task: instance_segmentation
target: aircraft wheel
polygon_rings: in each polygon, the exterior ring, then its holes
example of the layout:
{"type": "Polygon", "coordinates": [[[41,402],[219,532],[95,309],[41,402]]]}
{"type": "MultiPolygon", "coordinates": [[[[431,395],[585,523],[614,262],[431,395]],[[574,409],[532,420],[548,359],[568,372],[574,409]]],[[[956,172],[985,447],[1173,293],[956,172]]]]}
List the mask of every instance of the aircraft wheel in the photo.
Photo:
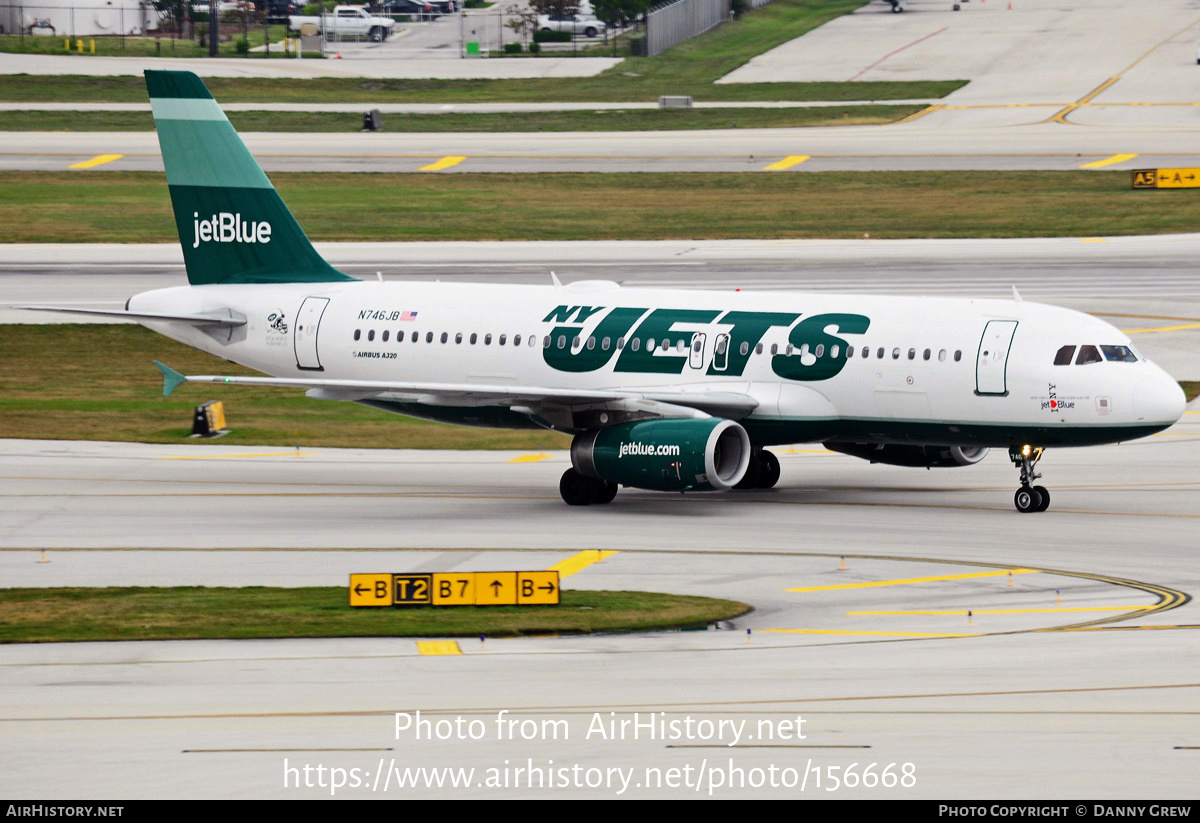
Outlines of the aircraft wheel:
{"type": "Polygon", "coordinates": [[[761,452],[762,470],[759,480],[758,487],[766,489],[774,487],[780,478],[781,471],[778,459],[773,453],[765,450],[761,452]]]}
{"type": "Polygon", "coordinates": [[[746,472],[741,480],[734,486],[735,490],[745,490],[760,488],[760,481],[763,469],[763,462],[760,456],[760,452],[752,451],[746,472]]]}
{"type": "Polygon", "coordinates": [[[598,481],[592,503],[600,505],[611,503],[618,491],[619,487],[617,483],[609,481],[598,481]]]}
{"type": "Polygon", "coordinates": [[[1039,507],[1042,503],[1042,498],[1040,493],[1035,489],[1027,486],[1023,486],[1017,490],[1014,496],[1014,504],[1018,511],[1025,513],[1040,511],[1039,507]]]}
{"type": "Polygon", "coordinates": [[[960,4],[956,3],[952,6],[953,11],[959,11],[960,9],[960,4]]]}
{"type": "Polygon", "coordinates": [[[1050,501],[1050,492],[1043,486],[1038,485],[1033,487],[1033,491],[1040,496],[1040,504],[1034,511],[1041,512],[1045,511],[1048,509],[1050,501]]]}
{"type": "Polygon", "coordinates": [[[573,468],[567,470],[561,477],[559,487],[560,493],[563,499],[568,505],[577,506],[586,506],[593,502],[596,497],[599,482],[583,475],[573,468]]]}

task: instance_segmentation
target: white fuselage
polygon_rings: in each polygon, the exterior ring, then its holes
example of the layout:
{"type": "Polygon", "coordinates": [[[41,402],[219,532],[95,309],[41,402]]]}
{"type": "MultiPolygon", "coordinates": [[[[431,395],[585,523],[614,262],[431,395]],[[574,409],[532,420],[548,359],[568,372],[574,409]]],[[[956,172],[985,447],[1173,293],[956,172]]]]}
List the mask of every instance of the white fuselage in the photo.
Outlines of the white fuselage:
{"type": "Polygon", "coordinates": [[[1176,381],[1139,355],[1084,364],[1054,364],[1064,346],[1131,347],[1128,336],[1090,315],[1042,304],[1018,301],[821,294],[637,289],[592,280],[565,286],[537,286],[358,281],[330,283],[182,287],[139,294],[128,303],[131,311],[193,314],[227,309],[246,318],[244,328],[212,334],[176,323],[146,322],[147,327],[200,349],[276,377],[323,377],[349,380],[529,386],[581,389],[718,391],[750,395],[759,405],[743,422],[757,443],[852,439],[862,441],[992,445],[1082,445],[1125,440],[1164,428],[1179,418],[1184,399],[1176,381]]]}

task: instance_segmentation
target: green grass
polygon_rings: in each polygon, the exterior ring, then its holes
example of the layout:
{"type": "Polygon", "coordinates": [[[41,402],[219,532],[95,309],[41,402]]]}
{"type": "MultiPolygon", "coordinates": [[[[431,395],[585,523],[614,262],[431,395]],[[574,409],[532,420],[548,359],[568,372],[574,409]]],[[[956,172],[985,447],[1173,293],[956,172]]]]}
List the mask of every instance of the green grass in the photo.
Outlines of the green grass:
{"type": "MultiPolygon", "coordinates": [[[[861,0],[779,0],[652,58],[630,58],[595,77],[499,80],[360,79],[356,78],[290,79],[206,78],[205,83],[219,102],[460,102],[655,101],[660,94],[688,95],[706,101],[835,100],[875,100],[942,97],[965,84],[962,80],[895,82],[795,82],[715,85],[714,81],[756,56],[863,5],[861,0]]],[[[0,100],[36,102],[75,101],[106,102],[138,102],[147,100],[141,77],[52,77],[9,75],[0,77],[0,100]]]]}
{"type": "Polygon", "coordinates": [[[462,449],[568,449],[569,437],[551,432],[512,431],[444,425],[386,413],[352,403],[318,401],[305,398],[302,390],[244,387],[231,391],[216,386],[185,384],[168,399],[161,396],[162,378],[150,361],[156,358],[186,373],[257,374],[250,370],[193,349],[137,326],[69,324],[61,325],[0,325],[0,437],[131,441],[163,443],[201,442],[217,446],[254,444],[284,447],[433,448],[462,449]],[[224,400],[230,434],[215,440],[189,440],[193,407],[212,399],[224,400]]]}
{"type": "MultiPolygon", "coordinates": [[[[645,109],[623,110],[419,114],[390,112],[382,117],[387,132],[571,132],[753,128],[785,128],[838,125],[873,125],[893,122],[921,110],[922,106],[872,105],[868,106],[667,110],[645,109]]],[[[7,131],[149,131],[155,129],[151,112],[131,112],[5,111],[2,128],[7,131]]],[[[232,125],[241,132],[359,132],[362,127],[362,115],[354,113],[254,111],[227,113],[232,125]]]]}
{"type": "MultiPolygon", "coordinates": [[[[151,57],[180,57],[195,58],[208,56],[208,47],[201,48],[198,40],[174,39],[169,36],[153,37],[139,37],[99,36],[70,38],[70,51],[64,49],[65,32],[58,36],[38,36],[0,35],[0,53],[71,55],[82,61],[92,56],[91,49],[94,42],[96,56],[151,57]],[[79,55],[77,43],[82,38],[84,53],[79,55]]],[[[221,42],[219,48],[221,57],[237,57],[236,42],[244,37],[240,23],[222,23],[221,30],[224,35],[232,34],[232,38],[221,42]]],[[[249,27],[246,38],[253,49],[265,43],[263,27],[252,23],[249,27]]],[[[279,43],[285,36],[286,26],[273,24],[269,29],[271,43],[279,43]]],[[[251,54],[248,59],[260,59],[266,56],[266,52],[251,54]]]]}
{"type": "MultiPolygon", "coordinates": [[[[282,173],[271,175],[283,198],[311,238],[330,241],[797,238],[1020,237],[1156,234],[1200,231],[1200,209],[1186,207],[1190,193],[1167,190],[1132,191],[1127,171],[972,171],[777,173],[457,174],[282,173]]],[[[164,176],[158,172],[0,172],[0,236],[7,242],[175,242],[177,237],[164,176]]]]}
{"type": "Polygon", "coordinates": [[[1181,381],[1180,384],[1184,391],[1187,401],[1189,402],[1197,397],[1200,393],[1200,381],[1181,381]]]}
{"type": "Polygon", "coordinates": [[[700,626],[745,614],[751,607],[734,601],[644,592],[563,591],[560,606],[425,608],[350,608],[346,587],[271,588],[147,587],[0,589],[0,642],[40,642],[317,637],[502,637],[532,634],[631,631],[700,626]]]}

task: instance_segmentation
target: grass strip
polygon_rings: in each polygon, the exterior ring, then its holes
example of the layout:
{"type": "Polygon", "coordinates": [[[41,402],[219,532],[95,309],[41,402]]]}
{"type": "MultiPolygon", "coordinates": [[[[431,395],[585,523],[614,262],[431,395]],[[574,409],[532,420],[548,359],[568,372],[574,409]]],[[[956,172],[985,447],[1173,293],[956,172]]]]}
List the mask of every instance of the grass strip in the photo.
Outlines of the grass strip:
{"type": "Polygon", "coordinates": [[[514,431],[454,426],[395,415],[346,402],[322,402],[309,399],[298,389],[243,387],[230,391],[215,385],[185,384],[169,398],[161,397],[162,378],[150,361],[156,358],[186,373],[258,374],[250,370],[177,343],[138,326],[65,324],[61,325],[0,325],[0,437],[128,441],[158,443],[202,442],[189,439],[193,406],[214,399],[224,400],[230,433],[216,440],[201,441],[218,447],[249,444],[285,447],[420,448],[444,449],[566,449],[571,440],[563,434],[538,431],[514,431]]]}
{"type": "MultiPolygon", "coordinates": [[[[481,80],[320,78],[316,79],[205,78],[206,85],[219,102],[464,102],[655,101],[660,94],[691,95],[697,100],[720,101],[819,100],[873,100],[942,97],[965,84],[963,80],[896,82],[794,82],[715,85],[715,81],[754,57],[863,5],[862,0],[778,0],[652,58],[630,58],[594,77],[481,80]]],[[[145,86],[141,77],[29,76],[0,76],[0,100],[45,102],[78,101],[103,102],[145,102],[145,86]]]]}
{"type": "MultiPolygon", "coordinates": [[[[1182,207],[1190,192],[1170,190],[1131,190],[1127,171],[950,171],[738,173],[471,174],[276,173],[271,179],[311,239],[334,241],[462,240],[699,239],[878,238],[1079,237],[1200,232],[1200,209],[1182,207]]],[[[0,172],[0,236],[7,242],[174,242],[178,240],[163,174],[146,172],[13,172],[0,172]]],[[[429,161],[414,157],[414,168],[429,161]]]]}
{"type": "MultiPolygon", "coordinates": [[[[872,106],[663,110],[653,109],[476,113],[388,113],[383,116],[384,130],[395,133],[488,132],[577,132],[786,128],[839,125],[876,125],[894,122],[921,110],[923,106],[895,105],[872,106]]],[[[155,130],[151,112],[105,111],[10,111],[3,114],[3,131],[64,131],[83,132],[155,130]]],[[[251,111],[227,113],[232,125],[241,132],[359,132],[363,126],[360,113],[251,111]]]]}
{"type": "Polygon", "coordinates": [[[1184,391],[1187,401],[1189,402],[1195,399],[1200,393],[1200,381],[1180,381],[1180,384],[1184,391]]]}
{"type": "Polygon", "coordinates": [[[88,588],[0,588],[0,643],[152,640],[330,637],[503,637],[552,633],[624,632],[697,627],[745,614],[751,607],[734,601],[658,593],[563,590],[559,606],[424,608],[350,608],[346,587],[269,588],[265,587],[130,587],[88,588]]]}
{"type": "MultiPolygon", "coordinates": [[[[203,58],[209,55],[207,44],[202,48],[199,39],[175,39],[168,35],[159,37],[84,36],[69,37],[69,32],[59,32],[56,36],[0,35],[0,52],[45,55],[72,55],[83,62],[92,55],[93,46],[96,56],[186,58],[203,58]],[[83,41],[83,54],[79,52],[78,42],[83,41]],[[69,42],[70,49],[64,49],[64,41],[69,42]]],[[[251,23],[244,31],[241,22],[225,21],[221,23],[221,34],[231,37],[220,42],[218,47],[222,57],[239,57],[236,45],[244,36],[251,48],[261,47],[267,40],[263,25],[251,23]]],[[[286,26],[278,24],[269,26],[269,41],[278,44],[286,35],[286,26]]],[[[263,59],[267,54],[263,52],[246,59],[263,59]]],[[[284,58],[283,53],[271,54],[272,58],[284,58]]],[[[171,68],[170,63],[166,63],[163,68],[171,68]]]]}

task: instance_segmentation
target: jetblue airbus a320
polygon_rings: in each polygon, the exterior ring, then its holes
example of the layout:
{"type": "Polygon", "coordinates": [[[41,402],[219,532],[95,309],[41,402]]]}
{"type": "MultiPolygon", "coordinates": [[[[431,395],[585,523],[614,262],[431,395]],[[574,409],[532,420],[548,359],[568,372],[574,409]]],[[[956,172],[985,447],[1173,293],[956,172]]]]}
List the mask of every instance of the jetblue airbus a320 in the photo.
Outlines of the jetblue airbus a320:
{"type": "Polygon", "coordinates": [[[358,281],[336,270],[318,255],[199,78],[189,72],[145,72],[190,285],[137,294],[120,313],[165,336],[264,373],[269,377],[183,376],[161,364],[167,395],[183,381],[300,387],[317,399],[351,401],[400,414],[465,425],[552,429],[574,435],[570,467],[559,482],[563,499],[571,505],[609,504],[621,485],[666,492],[767,488],[779,481],[779,462],[767,446],[810,441],[873,462],[919,467],[958,467],[979,462],[990,448],[1007,449],[1021,476],[1014,503],[1021,512],[1045,511],[1050,500],[1034,469],[1045,448],[1105,444],[1147,436],[1173,425],[1181,416],[1185,397],[1176,381],[1138,353],[1127,336],[1107,323],[1075,311],[1024,301],[624,288],[603,280],[536,286],[358,281]]]}

